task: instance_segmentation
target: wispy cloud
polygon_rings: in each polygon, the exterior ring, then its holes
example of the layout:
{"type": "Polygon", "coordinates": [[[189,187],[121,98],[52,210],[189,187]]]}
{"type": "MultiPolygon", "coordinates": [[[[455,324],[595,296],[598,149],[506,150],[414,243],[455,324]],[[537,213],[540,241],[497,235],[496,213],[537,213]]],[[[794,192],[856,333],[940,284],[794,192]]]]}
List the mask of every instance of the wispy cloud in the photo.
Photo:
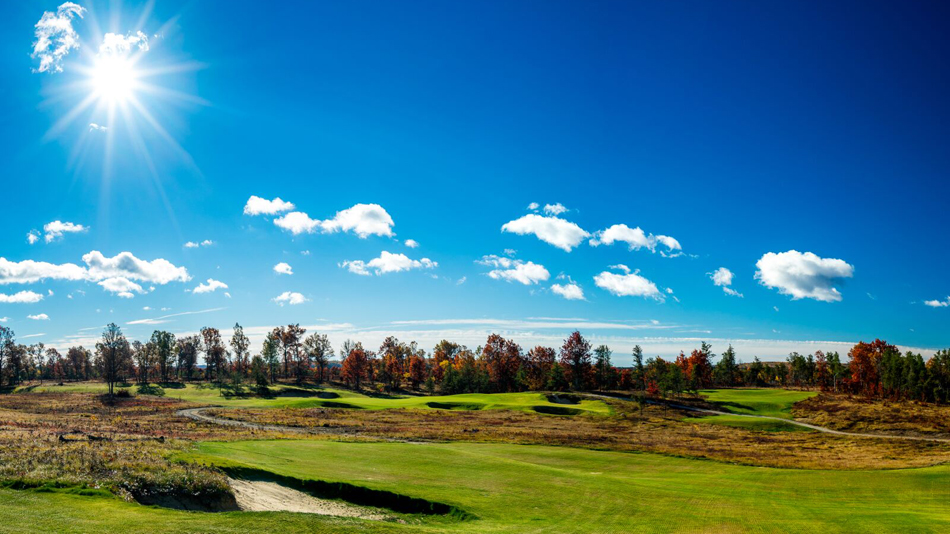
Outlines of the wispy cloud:
{"type": "Polygon", "coordinates": [[[31,58],[39,60],[39,65],[33,71],[55,73],[63,71],[62,62],[71,50],[80,49],[80,39],[72,24],[75,18],[82,18],[85,11],[83,7],[72,2],[65,2],[59,6],[56,12],[45,11],[35,26],[35,38],[31,58]]]}
{"type": "MultiPolygon", "coordinates": [[[[125,323],[129,325],[147,324],[150,325],[167,323],[169,319],[176,317],[210,313],[225,310],[225,307],[214,308],[201,310],[175,313],[153,318],[135,320],[125,323]]],[[[93,329],[98,329],[103,327],[92,327],[86,330],[93,329]]]]}

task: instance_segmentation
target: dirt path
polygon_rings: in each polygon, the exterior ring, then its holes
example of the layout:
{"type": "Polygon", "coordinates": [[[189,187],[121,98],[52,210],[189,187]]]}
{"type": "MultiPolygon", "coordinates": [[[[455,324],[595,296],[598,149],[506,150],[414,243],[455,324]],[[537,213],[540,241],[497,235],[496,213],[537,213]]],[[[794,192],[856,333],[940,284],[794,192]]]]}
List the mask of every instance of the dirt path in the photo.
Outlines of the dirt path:
{"type": "Polygon", "coordinates": [[[272,482],[228,479],[239,508],[243,511],[282,511],[346,517],[374,520],[386,520],[392,517],[379,510],[350,504],[340,501],[320,499],[306,493],[272,482]]]}
{"type": "MultiPolygon", "coordinates": [[[[668,406],[672,408],[686,411],[718,415],[725,415],[778,421],[814,430],[820,432],[836,435],[854,437],[880,439],[891,439],[950,443],[950,439],[919,436],[909,436],[878,434],[861,433],[841,431],[789,419],[784,419],[776,417],[747,414],[741,414],[710,409],[700,408],[673,403],[666,403],[647,400],[651,404],[668,406]]],[[[622,400],[633,402],[629,399],[604,395],[591,394],[591,396],[606,399],[622,400]]]]}

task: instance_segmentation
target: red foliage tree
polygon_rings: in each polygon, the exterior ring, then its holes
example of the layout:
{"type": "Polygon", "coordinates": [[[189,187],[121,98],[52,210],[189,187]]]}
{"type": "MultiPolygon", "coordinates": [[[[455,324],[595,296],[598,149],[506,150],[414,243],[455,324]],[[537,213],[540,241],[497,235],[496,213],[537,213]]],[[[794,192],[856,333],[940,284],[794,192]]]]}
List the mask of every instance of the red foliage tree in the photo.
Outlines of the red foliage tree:
{"type": "Polygon", "coordinates": [[[488,372],[493,389],[500,392],[509,392],[518,390],[517,376],[522,364],[521,347],[513,341],[506,339],[497,334],[490,334],[482,351],[481,356],[488,372]]]}
{"type": "Polygon", "coordinates": [[[575,390],[581,390],[585,388],[589,382],[591,371],[591,347],[589,342],[581,335],[579,331],[575,331],[566,339],[560,354],[561,363],[566,365],[570,371],[570,380],[575,390]]]}
{"type": "Polygon", "coordinates": [[[352,349],[343,362],[341,372],[341,378],[345,383],[353,385],[356,389],[360,389],[361,383],[369,377],[369,368],[370,364],[368,356],[365,350],[358,344],[354,349],[352,349]]]}
{"type": "Polygon", "coordinates": [[[896,347],[876,338],[874,342],[868,343],[860,342],[853,347],[849,353],[850,360],[849,367],[851,376],[846,384],[853,393],[859,393],[869,397],[877,396],[881,393],[880,376],[880,361],[886,351],[897,351],[896,347]]]}

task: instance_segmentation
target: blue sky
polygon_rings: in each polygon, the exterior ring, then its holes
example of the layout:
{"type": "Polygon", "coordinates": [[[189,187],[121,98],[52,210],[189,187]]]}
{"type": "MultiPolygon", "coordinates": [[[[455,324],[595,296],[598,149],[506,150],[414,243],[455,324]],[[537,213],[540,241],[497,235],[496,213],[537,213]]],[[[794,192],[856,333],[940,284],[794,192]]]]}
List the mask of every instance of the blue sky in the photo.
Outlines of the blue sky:
{"type": "Polygon", "coordinates": [[[428,348],[443,336],[475,347],[493,330],[529,345],[556,345],[573,327],[616,350],[615,362],[626,363],[634,342],[667,357],[711,339],[717,353],[733,342],[741,360],[822,349],[846,351],[848,343],[876,338],[924,351],[950,346],[948,219],[948,51],[945,7],[861,2],[716,6],[703,2],[587,2],[223,3],[157,3],[23,2],[9,6],[1,25],[0,171],[6,203],[0,213],[0,315],[24,342],[91,345],[104,324],[116,321],[131,337],[146,338],[155,327],[185,334],[206,326],[244,325],[258,339],[268,328],[291,321],[328,333],[337,344],[349,336],[375,346],[389,332],[428,348]],[[47,33],[51,46],[35,48],[44,11],[75,33],[47,33]],[[252,196],[294,205],[247,204],[252,196]],[[274,271],[283,262],[293,274],[274,271]]]}

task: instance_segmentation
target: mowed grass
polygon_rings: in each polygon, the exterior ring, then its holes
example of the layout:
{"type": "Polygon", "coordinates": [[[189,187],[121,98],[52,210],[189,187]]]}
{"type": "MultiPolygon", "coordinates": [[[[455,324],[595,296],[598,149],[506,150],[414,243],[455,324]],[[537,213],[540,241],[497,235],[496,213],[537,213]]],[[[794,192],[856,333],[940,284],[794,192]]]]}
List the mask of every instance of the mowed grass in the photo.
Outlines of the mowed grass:
{"type": "MultiPolygon", "coordinates": [[[[785,419],[792,419],[791,408],[794,403],[816,396],[816,392],[785,390],[779,389],[722,389],[718,390],[702,390],[698,392],[708,401],[716,405],[720,410],[738,414],[764,416],[785,419]]],[[[754,430],[775,432],[780,431],[811,432],[807,428],[779,421],[727,415],[711,415],[705,416],[683,418],[687,422],[692,422],[736,427],[754,430]]]]}
{"type": "MultiPolygon", "coordinates": [[[[566,408],[608,415],[610,409],[605,403],[597,400],[582,400],[578,403],[566,405],[550,402],[545,395],[537,392],[482,394],[437,395],[368,395],[349,390],[327,387],[283,385],[270,386],[272,395],[267,397],[254,396],[249,393],[245,396],[227,394],[230,389],[204,384],[187,383],[183,386],[162,388],[165,397],[202,404],[239,408],[303,408],[318,407],[368,409],[373,410],[402,408],[423,409],[508,409],[534,412],[536,407],[558,411],[566,408]]],[[[30,391],[59,392],[104,393],[108,390],[104,384],[92,382],[74,384],[34,386],[30,391]]],[[[129,386],[130,391],[140,394],[138,386],[129,386]]]]}
{"type": "Polygon", "coordinates": [[[654,455],[596,451],[559,447],[461,443],[427,444],[280,440],[201,444],[192,459],[222,465],[239,464],[298,478],[344,482],[455,505],[476,517],[464,521],[448,517],[403,516],[407,523],[378,522],[286,513],[203,513],[174,511],[126,503],[114,498],[0,489],[0,521],[4,532],[293,532],[522,532],[545,533],[680,532],[810,532],[819,533],[950,532],[950,466],[884,471],[821,471],[760,468],[654,455]]]}

